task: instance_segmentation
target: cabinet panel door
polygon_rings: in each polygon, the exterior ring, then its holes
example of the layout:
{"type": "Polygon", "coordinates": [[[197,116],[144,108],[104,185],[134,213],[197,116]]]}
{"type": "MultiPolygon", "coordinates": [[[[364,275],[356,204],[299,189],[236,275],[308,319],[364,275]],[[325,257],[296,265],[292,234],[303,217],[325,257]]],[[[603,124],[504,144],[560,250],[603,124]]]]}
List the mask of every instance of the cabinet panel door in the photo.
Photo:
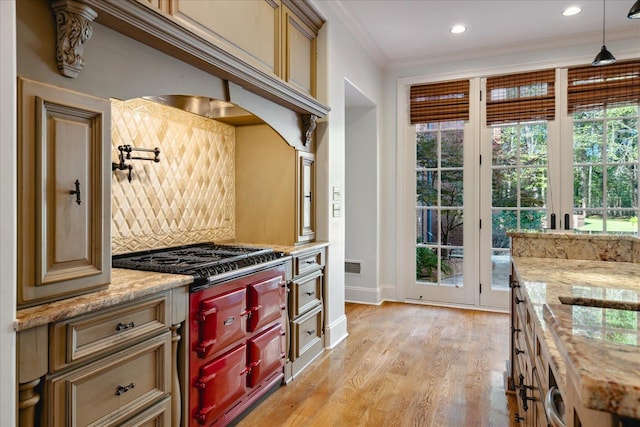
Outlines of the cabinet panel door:
{"type": "Polygon", "coordinates": [[[280,74],[279,48],[280,6],[279,1],[267,0],[253,1],[220,0],[212,1],[190,0],[178,0],[173,3],[172,14],[186,27],[194,30],[236,56],[247,60],[264,70],[276,75],[280,74]]]}
{"type": "Polygon", "coordinates": [[[283,32],[284,34],[284,52],[285,80],[301,92],[314,96],[316,91],[316,34],[297,17],[285,7],[284,12],[283,32]]]}
{"type": "Polygon", "coordinates": [[[298,193],[299,199],[296,218],[297,222],[297,243],[315,240],[315,158],[314,153],[308,153],[299,151],[298,178],[298,193]]]}
{"type": "Polygon", "coordinates": [[[20,82],[19,168],[18,181],[19,214],[18,233],[20,237],[18,254],[19,270],[19,305],[33,304],[86,292],[110,283],[110,177],[108,167],[110,145],[110,101],[23,79],[20,82]]]}

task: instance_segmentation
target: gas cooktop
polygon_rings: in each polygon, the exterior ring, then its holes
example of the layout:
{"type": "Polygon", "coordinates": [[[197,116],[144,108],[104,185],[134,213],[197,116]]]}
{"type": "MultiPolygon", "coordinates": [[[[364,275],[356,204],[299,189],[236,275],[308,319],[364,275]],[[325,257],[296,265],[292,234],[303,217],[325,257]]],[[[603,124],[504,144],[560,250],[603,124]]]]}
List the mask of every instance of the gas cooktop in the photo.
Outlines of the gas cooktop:
{"type": "Polygon", "coordinates": [[[159,272],[192,275],[196,284],[200,284],[213,281],[217,276],[276,260],[286,255],[269,248],[260,248],[243,246],[223,245],[212,243],[199,243],[188,245],[116,255],[112,256],[112,267],[159,272]]]}

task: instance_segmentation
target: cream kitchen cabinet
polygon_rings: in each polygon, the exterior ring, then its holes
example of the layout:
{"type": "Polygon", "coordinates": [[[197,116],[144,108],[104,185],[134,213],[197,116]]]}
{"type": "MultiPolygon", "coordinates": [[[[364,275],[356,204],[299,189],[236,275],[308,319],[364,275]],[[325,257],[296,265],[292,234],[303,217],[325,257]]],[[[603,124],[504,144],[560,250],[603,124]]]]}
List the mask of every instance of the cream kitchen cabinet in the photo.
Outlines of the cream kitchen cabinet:
{"type": "Polygon", "coordinates": [[[324,336],[323,315],[324,311],[323,284],[326,248],[321,247],[299,252],[293,254],[293,277],[289,285],[289,305],[290,327],[289,362],[285,368],[286,372],[285,380],[296,377],[310,363],[324,351],[324,336]]]}
{"type": "Polygon", "coordinates": [[[107,287],[111,277],[110,220],[111,216],[110,185],[110,101],[25,79],[19,79],[18,169],[18,306],[22,307],[59,299],[107,287]]]}
{"type": "Polygon", "coordinates": [[[173,18],[179,25],[256,68],[262,71],[276,76],[288,83],[296,90],[310,96],[315,96],[316,88],[316,40],[318,32],[323,23],[319,15],[305,2],[289,0],[227,1],[176,0],[169,2],[158,0],[138,0],[154,9],[159,9],[173,18]]]}
{"type": "Polygon", "coordinates": [[[186,316],[187,292],[185,288],[175,288],[136,299],[132,301],[55,322],[18,333],[18,351],[20,391],[20,426],[41,425],[52,426],[85,425],[100,426],[113,425],[133,426],[148,425],[177,425],[180,419],[181,407],[177,347],[180,337],[177,332],[186,316]],[[42,394],[42,402],[34,390],[42,394]],[[36,411],[34,406],[39,403],[40,410],[36,411]]]}
{"type": "Polygon", "coordinates": [[[305,243],[315,240],[315,153],[295,149],[287,144],[273,129],[266,125],[236,127],[236,194],[244,196],[236,198],[236,240],[257,243],[291,245],[305,243]]]}

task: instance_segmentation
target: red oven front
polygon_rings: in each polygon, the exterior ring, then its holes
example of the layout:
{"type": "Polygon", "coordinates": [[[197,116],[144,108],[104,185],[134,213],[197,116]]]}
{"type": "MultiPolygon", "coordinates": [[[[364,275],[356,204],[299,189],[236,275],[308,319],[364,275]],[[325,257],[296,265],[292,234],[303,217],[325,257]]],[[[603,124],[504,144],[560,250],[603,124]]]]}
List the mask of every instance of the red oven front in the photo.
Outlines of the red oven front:
{"type": "Polygon", "coordinates": [[[286,276],[284,264],[197,291],[190,295],[190,358],[189,373],[190,381],[189,402],[191,426],[222,426],[227,424],[283,379],[286,343],[285,331],[286,313],[286,276]]]}

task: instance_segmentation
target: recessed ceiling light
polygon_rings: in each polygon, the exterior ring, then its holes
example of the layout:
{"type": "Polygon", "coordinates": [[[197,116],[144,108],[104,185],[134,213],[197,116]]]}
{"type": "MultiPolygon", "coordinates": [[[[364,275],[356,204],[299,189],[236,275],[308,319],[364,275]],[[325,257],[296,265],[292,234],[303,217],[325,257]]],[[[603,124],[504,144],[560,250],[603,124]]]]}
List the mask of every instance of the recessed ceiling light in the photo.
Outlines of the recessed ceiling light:
{"type": "Polygon", "coordinates": [[[581,12],[582,10],[580,7],[576,6],[571,6],[564,10],[562,14],[564,15],[562,16],[570,16],[575,15],[581,12]]]}
{"type": "Polygon", "coordinates": [[[451,28],[450,32],[454,34],[457,34],[462,33],[466,31],[466,27],[463,25],[455,25],[451,28]]]}

